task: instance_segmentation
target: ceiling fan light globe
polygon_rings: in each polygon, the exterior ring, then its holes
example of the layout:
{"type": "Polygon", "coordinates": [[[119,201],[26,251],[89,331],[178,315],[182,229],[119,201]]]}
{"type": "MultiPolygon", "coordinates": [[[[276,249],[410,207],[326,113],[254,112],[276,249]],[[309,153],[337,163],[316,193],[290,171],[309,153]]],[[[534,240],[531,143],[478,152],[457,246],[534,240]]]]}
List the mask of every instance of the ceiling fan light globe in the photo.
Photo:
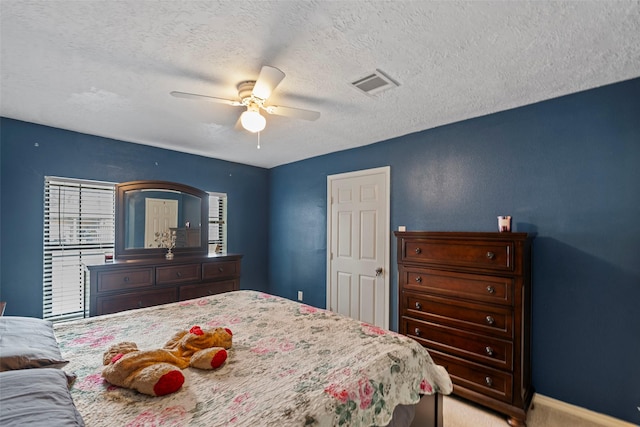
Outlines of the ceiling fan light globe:
{"type": "Polygon", "coordinates": [[[249,110],[244,112],[243,112],[240,118],[241,123],[244,129],[254,133],[262,131],[266,125],[266,119],[257,111],[253,111],[249,110]]]}

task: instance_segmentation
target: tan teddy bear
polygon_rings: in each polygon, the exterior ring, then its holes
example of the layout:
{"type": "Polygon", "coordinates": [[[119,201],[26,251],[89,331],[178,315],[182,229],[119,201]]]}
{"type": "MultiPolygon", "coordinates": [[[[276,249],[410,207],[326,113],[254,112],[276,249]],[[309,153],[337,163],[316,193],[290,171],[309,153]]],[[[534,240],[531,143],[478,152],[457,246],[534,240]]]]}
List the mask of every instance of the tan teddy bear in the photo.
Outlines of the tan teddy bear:
{"type": "Polygon", "coordinates": [[[184,382],[184,376],[181,370],[190,366],[195,368],[208,370],[220,368],[227,358],[227,351],[232,345],[232,334],[230,330],[225,328],[218,328],[204,331],[198,326],[194,326],[188,331],[179,331],[160,349],[140,351],[134,342],[121,342],[110,347],[103,355],[103,378],[113,385],[136,390],[141,393],[153,396],[161,396],[175,392],[181,388],[184,382]]]}

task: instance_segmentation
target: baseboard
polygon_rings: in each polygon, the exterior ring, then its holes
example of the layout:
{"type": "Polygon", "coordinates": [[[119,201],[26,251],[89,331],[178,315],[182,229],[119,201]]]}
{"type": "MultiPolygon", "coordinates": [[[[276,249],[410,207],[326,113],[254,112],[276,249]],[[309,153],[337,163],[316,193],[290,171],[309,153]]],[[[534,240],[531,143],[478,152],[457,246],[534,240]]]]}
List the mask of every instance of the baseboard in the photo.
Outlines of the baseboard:
{"type": "Polygon", "coordinates": [[[603,427],[636,427],[636,425],[618,419],[610,416],[599,413],[577,406],[536,393],[533,398],[532,404],[538,406],[545,406],[557,411],[567,413],[575,417],[594,423],[603,427]]]}

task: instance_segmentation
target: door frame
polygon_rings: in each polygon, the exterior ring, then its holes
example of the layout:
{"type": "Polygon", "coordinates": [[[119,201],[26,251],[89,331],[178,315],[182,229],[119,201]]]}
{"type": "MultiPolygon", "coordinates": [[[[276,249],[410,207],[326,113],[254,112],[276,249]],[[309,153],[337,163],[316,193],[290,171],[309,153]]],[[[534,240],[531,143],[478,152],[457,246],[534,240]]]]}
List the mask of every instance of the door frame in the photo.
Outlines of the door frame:
{"type": "Polygon", "coordinates": [[[326,256],[326,306],[327,310],[331,310],[331,253],[332,243],[331,239],[332,235],[332,207],[331,198],[333,181],[338,179],[353,178],[383,173],[385,176],[385,184],[387,189],[385,202],[386,208],[387,223],[384,231],[385,235],[384,240],[386,242],[384,249],[384,255],[385,259],[383,269],[383,274],[385,294],[385,308],[384,306],[385,318],[384,327],[389,330],[390,320],[390,305],[391,301],[390,288],[390,272],[389,268],[390,262],[390,194],[391,190],[390,183],[390,166],[384,166],[375,168],[354,171],[331,175],[327,176],[327,201],[326,256]]]}

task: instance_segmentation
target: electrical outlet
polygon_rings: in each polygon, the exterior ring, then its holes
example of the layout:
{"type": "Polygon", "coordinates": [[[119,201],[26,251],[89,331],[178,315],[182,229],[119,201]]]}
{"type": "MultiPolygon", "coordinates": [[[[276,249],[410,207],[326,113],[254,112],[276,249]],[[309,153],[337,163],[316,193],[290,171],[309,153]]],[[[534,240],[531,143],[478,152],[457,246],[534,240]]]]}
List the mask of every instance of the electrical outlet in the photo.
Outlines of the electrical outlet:
{"type": "Polygon", "coordinates": [[[298,291],[298,301],[303,301],[303,291],[298,291]]]}

